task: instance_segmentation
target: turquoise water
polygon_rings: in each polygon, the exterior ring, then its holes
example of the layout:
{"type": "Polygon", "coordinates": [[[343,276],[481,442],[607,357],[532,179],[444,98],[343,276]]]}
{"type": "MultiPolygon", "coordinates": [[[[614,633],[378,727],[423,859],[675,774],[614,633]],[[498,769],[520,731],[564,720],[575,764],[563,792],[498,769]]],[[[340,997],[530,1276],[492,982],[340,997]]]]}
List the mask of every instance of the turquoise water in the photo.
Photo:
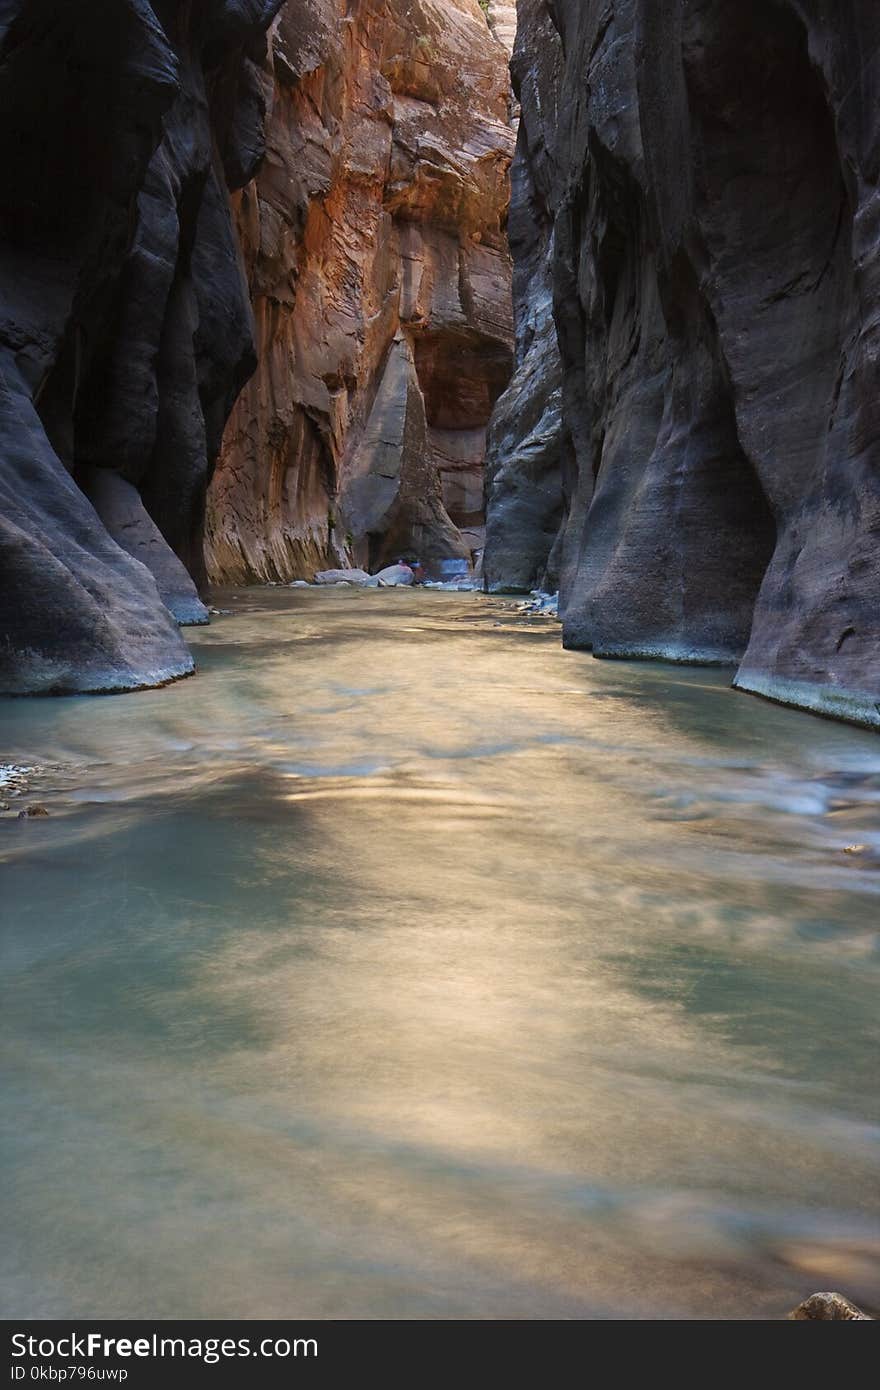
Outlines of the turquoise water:
{"type": "Polygon", "coordinates": [[[480,595],[267,589],[217,597],[232,613],[191,634],[200,674],[164,690],[122,697],[0,701],[0,761],[31,768],[0,822],[4,1068],[2,1310],[7,1317],[779,1317],[814,1289],[838,1288],[863,1304],[880,1305],[877,1046],[880,740],[728,691],[723,673],[600,661],[560,650],[557,626],[480,595]],[[50,817],[19,822],[14,812],[38,801],[50,817]]]}

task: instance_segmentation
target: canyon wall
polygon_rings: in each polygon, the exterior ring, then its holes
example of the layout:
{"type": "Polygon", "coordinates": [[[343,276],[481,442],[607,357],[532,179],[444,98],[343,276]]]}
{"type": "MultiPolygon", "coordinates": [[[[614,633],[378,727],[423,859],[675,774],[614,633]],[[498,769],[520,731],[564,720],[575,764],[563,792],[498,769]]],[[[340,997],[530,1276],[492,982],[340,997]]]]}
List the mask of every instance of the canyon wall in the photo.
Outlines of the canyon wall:
{"type": "Polygon", "coordinates": [[[515,76],[522,107],[511,220],[517,287],[517,369],[492,428],[486,576],[494,587],[559,581],[565,644],[610,656],[734,663],[736,686],[812,710],[880,726],[880,11],[873,0],[771,0],[520,0],[515,76]],[[547,328],[551,295],[559,356],[547,328]]]}
{"type": "Polygon", "coordinates": [[[513,14],[498,0],[165,0],[7,0],[0,4],[0,146],[5,174],[0,207],[0,692],[127,690],[162,683],[194,669],[178,625],[208,620],[198,592],[208,577],[234,580],[307,576],[323,564],[382,563],[400,554],[471,561],[482,546],[484,437],[490,413],[511,372],[513,333],[505,230],[513,140],[507,58],[513,14]],[[206,497],[225,432],[223,450],[205,532],[206,497]]]}
{"type": "Polygon", "coordinates": [[[203,574],[201,542],[206,482],[234,398],[255,364],[252,315],[229,207],[229,190],[249,181],[262,154],[264,36],[282,0],[101,0],[61,5],[55,0],[6,0],[0,7],[0,155],[4,172],[0,203],[0,691],[15,692],[131,689],[189,674],[193,662],[176,624],[207,619],[194,584],[203,574]]]}
{"type": "Polygon", "coordinates": [[[560,36],[543,7],[535,6],[522,16],[512,63],[514,86],[521,99],[508,228],[514,266],[513,285],[516,350],[514,373],[490,421],[486,466],[487,519],[484,578],[488,591],[529,591],[538,586],[557,588],[555,541],[559,535],[564,508],[566,440],[562,411],[562,373],[553,312],[554,213],[559,172],[554,159],[562,69],[560,36]]]}
{"type": "Polygon", "coordinates": [[[255,313],[259,368],[234,408],[209,497],[206,557],[214,581],[309,579],[317,569],[353,564],[374,569],[403,555],[431,566],[451,557],[471,561],[483,545],[483,465],[489,416],[511,373],[513,337],[506,223],[513,144],[505,38],[512,38],[512,8],[492,2],[487,14],[476,0],[287,0],[273,33],[264,75],[268,94],[267,154],[258,174],[234,199],[255,313]]]}

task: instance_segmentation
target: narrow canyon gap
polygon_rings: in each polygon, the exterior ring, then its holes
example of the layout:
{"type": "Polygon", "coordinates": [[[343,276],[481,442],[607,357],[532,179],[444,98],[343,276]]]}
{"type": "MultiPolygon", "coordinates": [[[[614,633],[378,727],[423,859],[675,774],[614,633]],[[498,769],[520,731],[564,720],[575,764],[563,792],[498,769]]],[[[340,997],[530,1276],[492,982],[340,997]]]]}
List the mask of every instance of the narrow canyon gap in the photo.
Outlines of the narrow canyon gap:
{"type": "Polygon", "coordinates": [[[267,154],[259,174],[234,200],[256,310],[259,366],[233,412],[209,499],[207,562],[213,581],[312,579],[314,571],[352,564],[377,569],[403,554],[431,566],[454,557],[472,564],[483,548],[483,468],[488,420],[512,370],[513,331],[506,223],[514,139],[507,51],[475,0],[373,0],[351,7],[342,24],[336,0],[306,5],[289,0],[273,33],[269,56],[267,154]]]}
{"type": "Polygon", "coordinates": [[[833,13],[812,0],[729,6],[718,0],[520,0],[517,10],[493,0],[203,0],[197,5],[104,0],[80,18],[43,0],[15,0],[5,7],[0,42],[6,181],[0,235],[2,387],[0,685],[10,692],[134,689],[189,673],[193,661],[175,626],[206,621],[205,582],[310,579],[316,570],[421,559],[434,573],[453,560],[496,590],[559,589],[564,645],[599,655],[728,664],[739,688],[875,727],[878,714],[878,58],[880,17],[867,0],[833,13]]]}
{"type": "Polygon", "coordinates": [[[5,1062],[0,1308],[14,1319],[622,1319],[836,1317],[880,1309],[877,1052],[880,728],[880,7],[872,0],[14,0],[0,0],[0,993],[5,1062]]]}

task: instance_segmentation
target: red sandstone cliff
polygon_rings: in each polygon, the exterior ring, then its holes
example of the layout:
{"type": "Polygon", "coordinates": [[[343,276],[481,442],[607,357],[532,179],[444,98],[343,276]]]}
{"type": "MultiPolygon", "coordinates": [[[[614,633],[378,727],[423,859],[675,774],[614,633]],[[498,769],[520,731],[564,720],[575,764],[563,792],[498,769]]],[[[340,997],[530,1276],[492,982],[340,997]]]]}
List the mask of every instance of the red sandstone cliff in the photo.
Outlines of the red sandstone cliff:
{"type": "Polygon", "coordinates": [[[288,0],[270,37],[264,72],[268,105],[267,156],[257,178],[236,196],[236,211],[254,304],[259,367],[233,412],[209,498],[205,560],[213,581],[309,577],[316,568],[350,562],[375,566],[406,552],[430,561],[477,553],[482,545],[484,433],[493,405],[509,378],[512,346],[511,275],[504,234],[513,143],[506,49],[475,0],[288,0]]]}

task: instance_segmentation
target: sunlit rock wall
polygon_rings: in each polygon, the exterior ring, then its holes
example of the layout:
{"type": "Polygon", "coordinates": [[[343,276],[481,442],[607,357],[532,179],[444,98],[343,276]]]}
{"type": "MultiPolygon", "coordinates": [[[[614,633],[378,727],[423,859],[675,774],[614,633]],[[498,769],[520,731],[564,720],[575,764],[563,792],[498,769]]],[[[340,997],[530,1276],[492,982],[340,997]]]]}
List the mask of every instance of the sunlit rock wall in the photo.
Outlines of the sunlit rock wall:
{"type": "Polygon", "coordinates": [[[310,578],[314,570],[350,563],[374,568],[403,554],[431,563],[447,557],[473,558],[483,544],[483,468],[487,422],[510,373],[512,357],[511,273],[505,234],[513,144],[507,52],[477,0],[288,0],[274,29],[265,73],[270,103],[266,159],[258,175],[234,200],[254,306],[259,367],[233,412],[210,494],[206,554],[213,580],[310,578]]]}
{"type": "Polygon", "coordinates": [[[737,686],[804,707],[880,725],[880,58],[880,8],[870,0],[832,7],[817,0],[520,0],[517,75],[523,115],[515,176],[514,248],[518,290],[517,391],[534,433],[517,426],[517,399],[506,398],[493,426],[487,577],[527,584],[539,570],[553,522],[554,467],[565,517],[549,566],[560,575],[565,642],[607,656],[651,656],[735,664],[737,686]],[[548,262],[561,360],[561,428],[552,411],[560,370],[541,345],[548,262]]]}

